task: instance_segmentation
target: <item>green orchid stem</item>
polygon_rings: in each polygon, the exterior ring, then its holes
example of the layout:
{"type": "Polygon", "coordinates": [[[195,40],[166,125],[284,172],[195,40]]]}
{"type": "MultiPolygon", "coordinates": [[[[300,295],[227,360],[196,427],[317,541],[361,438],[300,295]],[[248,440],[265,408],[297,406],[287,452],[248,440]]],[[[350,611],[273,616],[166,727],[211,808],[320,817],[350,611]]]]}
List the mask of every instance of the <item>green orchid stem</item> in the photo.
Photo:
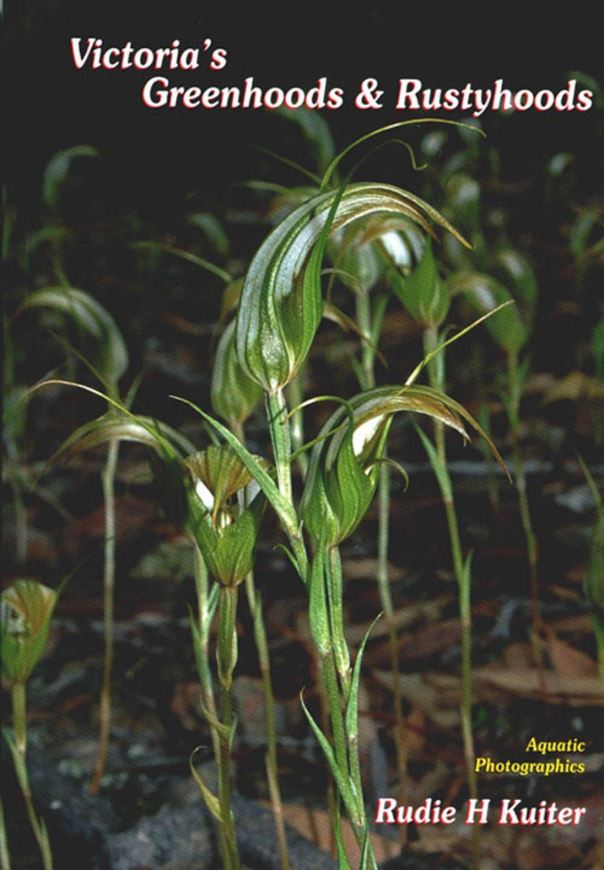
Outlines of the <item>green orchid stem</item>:
{"type": "Polygon", "coordinates": [[[44,870],[53,870],[53,864],[50,844],[45,826],[38,817],[34,807],[27,770],[26,751],[27,741],[26,702],[26,688],[25,683],[19,682],[12,686],[12,713],[15,741],[13,754],[17,777],[26,808],[30,824],[40,850],[44,870]]]}
{"type": "Polygon", "coordinates": [[[293,505],[293,496],[291,474],[291,456],[292,452],[290,428],[287,405],[283,389],[279,389],[275,393],[267,394],[268,416],[276,469],[279,491],[289,503],[293,505]]]}
{"type": "MultiPolygon", "coordinates": [[[[461,672],[462,694],[461,714],[462,734],[470,798],[477,799],[477,783],[475,769],[475,754],[472,723],[472,646],[471,583],[469,570],[466,574],[459,530],[459,526],[451,481],[448,469],[444,428],[442,422],[434,421],[434,433],[436,450],[434,456],[438,466],[435,470],[445,509],[454,571],[458,587],[458,602],[461,625],[461,672]]],[[[432,386],[440,390],[444,389],[444,360],[442,353],[429,364],[428,369],[432,386]]],[[[424,334],[425,352],[428,353],[438,346],[439,339],[436,327],[427,327],[424,334]]],[[[475,847],[477,848],[478,832],[476,828],[475,847]]]]}
{"type": "MultiPolygon", "coordinates": [[[[202,710],[205,714],[209,714],[210,730],[214,757],[217,769],[220,769],[221,754],[220,735],[212,723],[218,721],[214,692],[212,673],[209,658],[209,640],[211,617],[208,592],[208,571],[197,543],[193,540],[194,562],[194,577],[197,600],[199,648],[197,652],[196,659],[201,688],[202,710]]],[[[229,847],[224,826],[220,823],[219,828],[220,853],[225,864],[229,859],[229,847]]]]}
{"type": "Polygon", "coordinates": [[[519,448],[515,444],[512,459],[518,495],[521,521],[526,543],[529,572],[532,623],[535,636],[539,641],[543,636],[543,628],[541,616],[539,598],[538,553],[537,539],[532,524],[525,469],[519,448]]]}
{"type": "Polygon", "coordinates": [[[358,325],[365,339],[362,343],[361,348],[361,370],[363,374],[364,383],[361,384],[362,389],[368,390],[375,386],[374,363],[375,365],[375,348],[372,342],[371,317],[371,312],[369,292],[365,291],[359,291],[356,296],[356,313],[358,325]]]}
{"type": "Polygon", "coordinates": [[[512,447],[512,460],[518,497],[521,522],[525,538],[529,576],[529,588],[532,626],[531,641],[535,663],[537,668],[540,691],[545,697],[546,685],[542,648],[543,632],[540,603],[540,589],[538,563],[538,545],[532,522],[528,496],[526,475],[524,463],[520,448],[520,405],[522,397],[522,378],[519,370],[518,357],[514,354],[508,354],[507,360],[508,382],[508,414],[512,447]]]}
{"type": "MultiPolygon", "coordinates": [[[[208,572],[198,545],[194,540],[193,544],[194,558],[194,576],[197,600],[198,618],[198,625],[200,644],[199,655],[197,659],[202,695],[203,708],[216,720],[217,714],[214,693],[212,673],[209,660],[209,635],[211,614],[209,608],[208,585],[208,572]]],[[[219,759],[219,747],[218,736],[214,728],[211,730],[215,759],[219,759]]]]}
{"type": "MultiPolygon", "coordinates": [[[[298,406],[301,405],[304,399],[304,367],[302,367],[297,374],[289,384],[287,390],[289,403],[295,410],[291,416],[291,434],[292,446],[296,454],[304,444],[304,435],[303,412],[298,406]]],[[[296,461],[303,480],[306,478],[309,460],[308,456],[306,452],[300,452],[297,456],[296,461]]]]}
{"type": "Polygon", "coordinates": [[[25,683],[19,682],[12,687],[12,706],[13,728],[15,735],[16,746],[17,750],[22,757],[25,757],[27,746],[26,702],[26,690],[25,683]]]}
{"type": "Polygon", "coordinates": [[[348,770],[348,754],[346,750],[346,731],[344,727],[344,718],[342,714],[342,702],[340,698],[340,691],[338,685],[338,677],[333,657],[333,653],[331,650],[321,657],[321,673],[323,677],[329,710],[329,715],[337,763],[341,770],[348,770]]]}
{"type": "MultiPolygon", "coordinates": [[[[341,771],[346,775],[349,771],[348,742],[346,733],[337,673],[332,650],[325,655],[321,657],[321,668],[328,704],[336,762],[341,771]]],[[[359,845],[362,841],[362,825],[360,819],[351,819],[351,824],[359,845]]]]}
{"type": "Polygon", "coordinates": [[[0,870],[11,870],[10,859],[6,831],[4,808],[2,800],[0,798],[0,870]]]}
{"type": "MultiPolygon", "coordinates": [[[[399,646],[389,576],[390,475],[388,463],[382,463],[379,470],[378,491],[378,532],[377,569],[376,573],[381,607],[384,613],[388,635],[388,646],[393,689],[394,725],[394,740],[399,782],[399,797],[401,805],[405,802],[408,758],[408,747],[406,727],[404,718],[400,676],[399,646]]],[[[356,314],[359,327],[367,340],[362,344],[361,357],[361,369],[365,383],[359,383],[362,389],[372,389],[375,385],[375,359],[380,329],[383,321],[387,298],[380,302],[373,325],[369,293],[359,293],[356,297],[356,314]]],[[[398,832],[401,846],[405,846],[407,839],[407,831],[405,826],[398,826],[398,832]]]]}
{"type": "MultiPolygon", "coordinates": [[[[345,700],[346,686],[342,684],[342,692],[338,680],[338,663],[343,676],[343,682],[346,683],[346,670],[341,644],[336,651],[332,636],[330,648],[320,653],[321,670],[330,716],[336,763],[345,777],[351,773],[348,754],[348,745],[342,705],[345,700]]],[[[267,397],[267,412],[276,466],[279,491],[294,509],[291,476],[291,461],[292,451],[287,404],[282,389],[267,397]]],[[[343,628],[338,628],[341,623],[341,567],[339,579],[337,573],[338,569],[336,560],[333,564],[326,553],[326,573],[333,573],[327,580],[331,608],[332,600],[339,611],[330,616],[330,633],[335,627],[336,643],[343,641],[343,628]]],[[[302,535],[296,536],[290,533],[289,538],[298,566],[300,577],[308,585],[309,576],[308,559],[302,535]]],[[[364,807],[358,807],[358,818],[351,818],[351,826],[359,847],[363,848],[368,825],[364,815],[364,807]]],[[[370,843],[368,849],[368,867],[377,867],[370,843]]],[[[332,822],[338,843],[339,818],[333,817],[332,822]]],[[[358,799],[362,802],[362,791],[358,799]]]]}
{"type": "Polygon", "coordinates": [[[222,828],[226,847],[225,858],[225,870],[236,870],[240,867],[232,807],[232,755],[231,748],[234,723],[232,689],[232,678],[237,659],[236,617],[238,592],[237,587],[220,587],[218,606],[217,660],[221,691],[221,727],[219,735],[219,802],[222,828]]]}
{"type": "Polygon", "coordinates": [[[245,581],[248,603],[253,620],[255,642],[257,650],[263,689],[267,738],[267,751],[265,761],[272,809],[277,837],[282,870],[289,870],[290,865],[283,816],[281,793],[279,788],[275,704],[270,671],[270,663],[267,639],[262,609],[262,601],[259,591],[255,588],[253,573],[249,573],[245,581]]]}
{"type": "Polygon", "coordinates": [[[325,559],[325,575],[327,586],[329,619],[332,650],[337,672],[340,680],[344,701],[347,702],[350,689],[350,680],[351,674],[350,657],[344,631],[343,592],[343,582],[340,552],[338,547],[331,547],[325,559]]]}
{"type": "Polygon", "coordinates": [[[119,450],[119,440],[112,440],[109,445],[106,463],[102,478],[105,520],[104,569],[103,588],[104,648],[103,671],[99,715],[99,742],[96,761],[90,790],[93,795],[97,793],[106,769],[111,726],[112,698],[111,685],[114,647],[113,638],[115,565],[115,537],[116,533],[115,510],[115,479],[119,450]]]}
{"type": "MultiPolygon", "coordinates": [[[[322,671],[330,714],[336,761],[345,777],[350,777],[354,785],[358,800],[357,818],[350,819],[354,835],[360,848],[362,849],[368,827],[363,800],[363,791],[358,742],[358,734],[348,734],[342,710],[349,703],[351,686],[350,658],[344,632],[342,599],[343,595],[343,582],[341,560],[339,549],[336,545],[330,549],[325,558],[325,578],[327,587],[329,620],[331,637],[330,650],[322,658],[322,671]]],[[[371,846],[369,843],[368,860],[370,866],[376,866],[371,846]]],[[[340,825],[339,812],[335,824],[340,825]]],[[[336,840],[339,843],[338,834],[335,828],[336,840]]]]}
{"type": "MultiPolygon", "coordinates": [[[[393,682],[394,739],[399,781],[399,795],[403,803],[405,798],[408,757],[407,732],[403,712],[403,701],[401,689],[400,672],[399,647],[393,602],[391,593],[388,570],[390,505],[390,467],[384,462],[380,468],[378,486],[378,545],[377,578],[380,600],[386,622],[390,665],[393,682]]],[[[406,826],[399,826],[399,836],[402,846],[407,842],[406,826]]]]}
{"type": "MultiPolygon", "coordinates": [[[[240,867],[236,839],[236,835],[232,810],[232,785],[231,781],[232,773],[230,737],[222,735],[220,739],[219,788],[219,800],[221,816],[221,825],[223,829],[226,847],[225,862],[225,870],[236,870],[240,867]]],[[[233,724],[232,697],[230,689],[222,687],[221,696],[221,705],[222,725],[231,732],[233,724]]]]}
{"type": "MultiPolygon", "coordinates": [[[[294,509],[291,469],[292,446],[287,404],[283,390],[279,389],[274,393],[266,395],[267,413],[269,428],[275,461],[278,487],[280,493],[294,509]]],[[[301,579],[306,582],[308,570],[308,560],[301,531],[288,530],[288,536],[291,547],[298,564],[298,568],[301,579]]]]}
{"type": "MultiPolygon", "coordinates": [[[[245,579],[246,594],[251,615],[263,689],[267,738],[267,750],[265,762],[271,805],[277,838],[282,870],[289,870],[290,865],[283,814],[283,807],[279,783],[278,772],[277,738],[274,694],[271,677],[269,651],[260,592],[255,588],[254,575],[251,571],[245,579]]],[[[245,445],[245,433],[241,423],[232,423],[231,429],[241,443],[245,445]]],[[[303,441],[302,428],[302,419],[300,418],[300,436],[303,441]]],[[[298,378],[293,381],[299,383],[298,378]]]]}

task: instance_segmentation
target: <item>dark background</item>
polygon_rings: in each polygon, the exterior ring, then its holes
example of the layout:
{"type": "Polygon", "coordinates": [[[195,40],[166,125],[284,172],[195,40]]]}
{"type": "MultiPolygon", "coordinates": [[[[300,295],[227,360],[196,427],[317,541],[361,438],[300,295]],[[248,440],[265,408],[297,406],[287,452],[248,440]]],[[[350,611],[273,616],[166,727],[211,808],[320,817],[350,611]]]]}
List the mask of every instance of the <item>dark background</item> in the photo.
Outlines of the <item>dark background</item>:
{"type": "MultiPolygon", "coordinates": [[[[241,84],[250,74],[260,86],[311,87],[320,75],[346,91],[345,107],[327,114],[341,146],[362,132],[409,116],[393,110],[398,77],[419,77],[426,86],[461,87],[469,80],[475,87],[488,87],[499,77],[511,88],[560,89],[573,69],[599,78],[604,68],[595,23],[584,17],[538,21],[530,26],[502,7],[493,7],[483,19],[455,11],[412,9],[406,4],[374,3],[359,12],[344,4],[211,4],[178,0],[160,6],[136,2],[10,1],[7,6],[5,47],[8,148],[7,173],[15,198],[35,194],[44,163],[57,149],[84,142],[96,145],[110,165],[113,182],[126,198],[165,204],[199,185],[219,191],[227,181],[245,178],[254,161],[249,145],[258,142],[278,150],[284,129],[269,123],[264,110],[149,110],[140,102],[140,90],[153,71],[76,69],[71,61],[70,36],[100,36],[106,45],[167,46],[177,37],[184,48],[209,38],[229,51],[227,69],[214,73],[202,68],[187,73],[167,72],[172,82],[199,86],[241,84]],[[362,78],[376,77],[386,91],[383,110],[361,112],[352,103],[362,78]]],[[[488,133],[498,135],[497,143],[514,173],[526,165],[538,166],[555,142],[560,151],[581,145],[586,184],[596,184],[597,157],[603,141],[593,134],[594,113],[527,112],[502,125],[499,114],[486,112],[480,119],[488,133]]]]}

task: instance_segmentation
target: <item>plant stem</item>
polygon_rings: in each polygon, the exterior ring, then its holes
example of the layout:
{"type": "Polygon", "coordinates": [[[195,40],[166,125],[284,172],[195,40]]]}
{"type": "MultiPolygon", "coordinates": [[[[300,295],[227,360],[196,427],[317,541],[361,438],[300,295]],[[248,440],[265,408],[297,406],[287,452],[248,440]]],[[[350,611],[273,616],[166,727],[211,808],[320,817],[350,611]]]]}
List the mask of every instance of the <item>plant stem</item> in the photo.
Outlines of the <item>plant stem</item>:
{"type": "MultiPolygon", "coordinates": [[[[281,793],[279,788],[275,703],[270,670],[270,660],[260,592],[255,587],[253,570],[245,579],[246,594],[253,623],[254,635],[258,657],[263,689],[267,738],[267,751],[265,759],[265,766],[282,870],[289,870],[290,864],[283,815],[281,793]]],[[[232,422],[230,428],[242,444],[246,443],[243,424],[232,422]]],[[[302,430],[302,420],[300,419],[300,433],[302,430]]],[[[243,498],[243,507],[245,507],[245,495],[243,498]]]]}
{"type": "Polygon", "coordinates": [[[372,337],[371,322],[371,312],[369,292],[365,291],[361,291],[356,294],[356,313],[358,325],[362,333],[365,340],[361,343],[361,370],[363,374],[364,383],[361,383],[361,389],[371,389],[375,384],[374,366],[375,358],[375,349],[371,342],[372,337]]]}
{"type": "MultiPolygon", "coordinates": [[[[400,803],[404,803],[406,789],[408,750],[401,689],[398,641],[389,577],[390,472],[387,463],[382,463],[379,469],[378,494],[378,533],[377,566],[376,574],[381,607],[384,613],[388,635],[388,646],[393,688],[394,726],[394,740],[399,782],[399,795],[400,803]]],[[[361,369],[365,382],[360,384],[361,388],[367,390],[375,387],[375,349],[377,345],[378,337],[376,330],[381,328],[385,307],[385,299],[379,306],[376,319],[372,325],[372,315],[368,293],[358,293],[356,299],[356,313],[359,326],[366,339],[362,346],[361,369]]],[[[401,846],[406,845],[407,833],[405,826],[399,826],[398,830],[401,846]]]]}
{"type": "Polygon", "coordinates": [[[100,719],[98,751],[90,790],[93,795],[97,793],[106,768],[110,734],[112,697],[111,684],[113,661],[113,624],[115,569],[115,537],[116,533],[115,516],[115,492],[114,488],[119,449],[119,440],[110,441],[105,468],[102,475],[102,484],[104,501],[105,523],[103,600],[104,626],[104,650],[103,671],[99,715],[100,719]]]}
{"type": "Polygon", "coordinates": [[[454,571],[458,586],[458,602],[461,626],[461,667],[462,699],[461,712],[462,732],[470,798],[477,798],[477,785],[475,769],[475,754],[472,723],[472,625],[471,602],[471,578],[465,576],[464,565],[457,515],[447,463],[444,430],[443,424],[439,421],[435,421],[435,436],[441,473],[446,483],[441,491],[446,514],[454,571]]]}
{"type": "MultiPolygon", "coordinates": [[[[393,685],[394,729],[394,739],[399,781],[399,802],[404,803],[406,792],[406,776],[408,757],[407,737],[403,709],[400,675],[399,648],[393,603],[390,587],[388,565],[390,502],[390,469],[384,462],[380,468],[378,487],[378,545],[377,578],[380,600],[384,613],[388,635],[388,646],[393,685]]],[[[403,847],[407,839],[407,831],[405,826],[399,826],[399,838],[403,847]]]]}
{"type": "MultiPolygon", "coordinates": [[[[280,493],[293,508],[294,506],[291,473],[291,457],[292,453],[290,427],[286,400],[282,388],[275,393],[266,395],[267,415],[276,468],[278,486],[280,493]]],[[[297,530],[287,530],[288,537],[298,565],[301,579],[306,582],[308,570],[308,560],[306,550],[301,532],[297,530]]]]}
{"type": "MultiPolygon", "coordinates": [[[[208,595],[208,575],[206,566],[198,545],[194,540],[193,544],[194,556],[194,575],[197,599],[198,617],[198,627],[200,643],[196,658],[201,686],[203,707],[212,717],[216,718],[216,707],[214,694],[212,674],[209,659],[209,640],[211,616],[208,595]]],[[[218,761],[219,753],[218,737],[215,729],[211,728],[212,739],[215,757],[218,761]]]]}
{"type": "MultiPolygon", "coordinates": [[[[343,623],[333,618],[332,595],[339,587],[341,599],[341,563],[338,547],[332,547],[325,561],[325,575],[328,589],[331,641],[330,648],[321,658],[322,673],[329,710],[336,762],[344,777],[352,779],[358,800],[356,817],[350,816],[351,826],[358,845],[362,848],[368,827],[363,798],[363,790],[358,748],[358,734],[348,734],[343,713],[343,706],[349,702],[350,682],[350,668],[342,665],[349,660],[347,647],[344,653],[341,647],[346,645],[343,630],[343,623]]],[[[338,832],[340,824],[339,813],[331,820],[335,825],[336,842],[342,843],[338,832]]],[[[368,858],[370,867],[375,866],[375,860],[370,842],[369,844],[368,858]]],[[[336,810],[339,804],[337,800],[336,810]]]]}
{"type": "Polygon", "coordinates": [[[0,798],[0,870],[11,870],[10,859],[6,834],[6,830],[4,808],[2,800],[0,798]]]}
{"type": "Polygon", "coordinates": [[[529,574],[533,631],[537,638],[541,639],[543,635],[543,627],[541,617],[539,598],[538,551],[537,539],[532,524],[529,499],[528,499],[526,475],[524,464],[518,446],[514,445],[512,457],[518,495],[521,521],[526,543],[529,574]]]}
{"type": "Polygon", "coordinates": [[[233,716],[232,677],[237,658],[236,617],[238,592],[237,587],[220,587],[218,606],[218,620],[217,653],[218,670],[221,687],[221,728],[219,734],[219,801],[222,825],[226,847],[225,862],[225,870],[239,870],[239,862],[232,806],[232,764],[231,753],[232,733],[234,722],[233,716]]]}
{"type": "Polygon", "coordinates": [[[12,706],[13,728],[15,735],[16,747],[21,757],[25,758],[27,746],[26,700],[26,690],[25,683],[19,682],[12,687],[12,706]]]}
{"type": "Polygon", "coordinates": [[[328,598],[328,610],[330,626],[331,642],[333,656],[342,689],[344,701],[347,702],[350,688],[350,678],[351,674],[350,657],[344,631],[343,594],[343,584],[341,560],[338,546],[330,548],[325,561],[325,574],[328,598]]]}
{"type": "MultiPolygon", "coordinates": [[[[208,588],[208,572],[197,542],[193,540],[194,560],[194,576],[197,599],[198,621],[198,647],[195,651],[195,655],[201,690],[202,712],[208,717],[214,757],[217,769],[220,769],[221,748],[219,730],[212,724],[218,720],[214,694],[212,674],[209,659],[209,641],[211,625],[212,613],[209,603],[208,588]]],[[[219,823],[218,828],[220,847],[220,852],[224,863],[228,862],[229,850],[224,826],[219,823]]]]}
{"type": "MultiPolygon", "coordinates": [[[[472,662],[471,658],[472,646],[471,584],[469,569],[466,576],[457,515],[450,476],[448,470],[444,426],[441,421],[434,421],[436,472],[446,515],[453,566],[458,588],[458,602],[461,626],[461,670],[462,698],[461,711],[462,735],[468,782],[469,794],[472,799],[477,799],[477,785],[475,769],[475,754],[472,725],[472,662]]],[[[444,386],[444,360],[442,352],[428,367],[432,387],[443,390],[444,386]]],[[[436,327],[427,327],[424,334],[425,350],[429,354],[438,344],[438,335],[436,327]]]]}
{"type": "Polygon", "coordinates": [[[15,740],[13,755],[17,777],[26,808],[30,824],[41,853],[44,870],[52,870],[53,866],[51,850],[47,832],[45,827],[38,817],[34,808],[27,770],[26,752],[27,742],[26,699],[26,690],[25,683],[18,682],[12,686],[12,711],[15,740]]]}
{"type": "MultiPolygon", "coordinates": [[[[303,402],[304,396],[304,376],[305,370],[303,366],[295,377],[289,384],[287,390],[287,397],[291,406],[295,409],[292,414],[291,419],[291,438],[293,447],[295,451],[302,447],[304,443],[304,434],[303,411],[297,407],[303,402]]],[[[303,480],[305,479],[308,467],[309,460],[306,452],[298,454],[296,461],[303,480]]]]}
{"type": "Polygon", "coordinates": [[[282,870],[289,870],[290,865],[283,817],[281,796],[278,777],[277,738],[276,731],[275,704],[270,671],[270,664],[266,631],[263,616],[261,595],[254,585],[254,576],[251,572],[246,578],[246,593],[253,620],[255,642],[258,654],[263,689],[265,712],[265,720],[267,735],[267,750],[265,761],[272,809],[277,837],[282,870]]]}
{"type": "MultiPolygon", "coordinates": [[[[291,440],[286,402],[283,393],[280,389],[275,394],[267,396],[267,411],[280,493],[294,507],[291,480],[291,440]]],[[[329,709],[336,762],[345,777],[350,775],[346,731],[339,685],[337,668],[333,645],[329,650],[320,655],[321,668],[329,709]]],[[[289,539],[298,563],[298,569],[302,579],[308,586],[308,558],[301,533],[298,538],[290,534],[289,539]]],[[[356,818],[351,818],[352,829],[358,844],[362,849],[368,825],[365,816],[364,807],[359,806],[356,818]]],[[[369,867],[377,866],[369,843],[369,867]]],[[[332,821],[338,843],[338,828],[339,820],[335,817],[332,821]]],[[[341,590],[339,606],[341,608],[341,590]]],[[[337,590],[332,587],[332,594],[337,590]]]]}
{"type": "MultiPolygon", "coordinates": [[[[348,762],[347,741],[337,676],[332,650],[321,658],[321,670],[324,682],[329,710],[336,761],[340,769],[344,772],[348,772],[349,766],[348,762]]],[[[352,821],[354,827],[359,826],[359,819],[352,821]]]]}
{"type": "Polygon", "coordinates": [[[540,590],[538,560],[538,543],[533,527],[527,490],[526,472],[520,449],[520,406],[522,395],[522,378],[520,374],[517,356],[509,353],[507,357],[509,394],[508,405],[508,416],[510,424],[510,434],[512,445],[512,456],[521,522],[525,539],[528,565],[532,631],[531,636],[531,643],[538,674],[540,690],[544,697],[546,686],[542,649],[543,629],[540,605],[540,590]]]}
{"type": "MultiPolygon", "coordinates": [[[[226,845],[225,870],[239,870],[239,862],[234,821],[232,812],[231,755],[230,738],[222,734],[220,738],[219,789],[219,797],[221,816],[221,824],[224,830],[224,837],[226,845]]],[[[223,726],[230,731],[233,724],[232,699],[230,690],[222,686],[221,693],[221,714],[223,726]]]]}
{"type": "Polygon", "coordinates": [[[268,417],[275,462],[279,491],[289,503],[293,505],[293,496],[291,474],[291,437],[286,400],[283,390],[279,389],[274,394],[267,394],[268,417]]]}

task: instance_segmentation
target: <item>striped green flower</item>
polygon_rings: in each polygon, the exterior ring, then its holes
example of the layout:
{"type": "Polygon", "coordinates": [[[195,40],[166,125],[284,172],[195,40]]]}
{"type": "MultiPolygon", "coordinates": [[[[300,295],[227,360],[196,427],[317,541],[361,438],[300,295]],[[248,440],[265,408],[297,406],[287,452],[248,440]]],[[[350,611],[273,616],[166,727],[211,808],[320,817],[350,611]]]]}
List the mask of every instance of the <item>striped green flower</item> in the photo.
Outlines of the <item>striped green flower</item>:
{"type": "Polygon", "coordinates": [[[189,495],[190,511],[188,525],[199,546],[210,572],[223,587],[237,586],[253,568],[255,547],[264,508],[265,501],[250,473],[228,445],[213,446],[186,459],[185,464],[190,474],[193,485],[189,495]]]}

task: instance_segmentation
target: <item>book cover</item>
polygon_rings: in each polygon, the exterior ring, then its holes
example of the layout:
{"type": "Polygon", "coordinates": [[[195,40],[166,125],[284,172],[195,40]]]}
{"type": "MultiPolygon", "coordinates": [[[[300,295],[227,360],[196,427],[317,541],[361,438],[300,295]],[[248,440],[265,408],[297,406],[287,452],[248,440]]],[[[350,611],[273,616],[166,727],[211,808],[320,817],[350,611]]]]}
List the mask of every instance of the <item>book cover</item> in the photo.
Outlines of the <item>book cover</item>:
{"type": "Polygon", "coordinates": [[[511,20],[471,24],[451,13],[399,10],[381,2],[357,12],[333,5],[277,9],[178,2],[161,9],[133,3],[36,2],[7,5],[4,24],[6,179],[3,198],[5,583],[2,599],[3,708],[0,868],[389,868],[597,868],[603,865],[604,510],[603,505],[604,381],[603,230],[604,69],[583,25],[531,32],[511,20]]]}

